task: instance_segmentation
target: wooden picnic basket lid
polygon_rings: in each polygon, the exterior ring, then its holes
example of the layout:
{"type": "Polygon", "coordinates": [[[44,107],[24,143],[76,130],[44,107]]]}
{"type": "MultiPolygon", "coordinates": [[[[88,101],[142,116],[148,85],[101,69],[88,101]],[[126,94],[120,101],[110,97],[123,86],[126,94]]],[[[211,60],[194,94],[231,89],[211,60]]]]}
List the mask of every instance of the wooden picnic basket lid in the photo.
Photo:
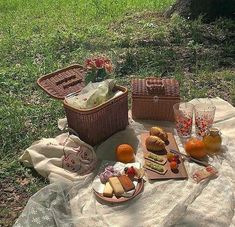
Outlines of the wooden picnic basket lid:
{"type": "Polygon", "coordinates": [[[37,82],[40,87],[51,96],[58,99],[64,99],[68,94],[81,91],[82,88],[85,87],[84,76],[85,78],[86,71],[83,66],[82,66],[78,64],[75,64],[62,69],[61,69],[49,74],[43,76],[38,79],[37,82]]]}
{"type": "Polygon", "coordinates": [[[175,97],[179,97],[180,95],[179,84],[177,80],[173,79],[162,79],[154,77],[148,77],[150,78],[140,79],[136,78],[132,80],[132,96],[155,96],[170,97],[168,98],[175,97]]]}

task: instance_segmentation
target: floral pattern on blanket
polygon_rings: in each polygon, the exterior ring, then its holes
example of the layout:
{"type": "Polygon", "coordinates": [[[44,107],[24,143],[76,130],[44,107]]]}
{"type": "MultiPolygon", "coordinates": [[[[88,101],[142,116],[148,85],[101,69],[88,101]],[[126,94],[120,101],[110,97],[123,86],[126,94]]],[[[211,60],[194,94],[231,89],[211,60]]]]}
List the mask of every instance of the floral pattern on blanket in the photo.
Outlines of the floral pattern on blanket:
{"type": "Polygon", "coordinates": [[[71,215],[71,211],[69,207],[64,205],[69,203],[68,191],[67,193],[66,189],[70,187],[64,187],[60,184],[54,183],[42,189],[34,195],[31,198],[27,204],[24,211],[14,225],[14,227],[22,227],[29,226],[36,227],[49,226],[47,227],[54,226],[62,226],[69,227],[73,224],[65,224],[65,218],[67,215],[71,215]]]}
{"type": "Polygon", "coordinates": [[[94,167],[96,163],[96,159],[94,156],[93,152],[88,148],[84,146],[80,146],[78,147],[68,151],[64,151],[64,156],[62,160],[62,167],[67,170],[72,172],[76,172],[82,175],[85,174],[89,173],[94,167]]]}

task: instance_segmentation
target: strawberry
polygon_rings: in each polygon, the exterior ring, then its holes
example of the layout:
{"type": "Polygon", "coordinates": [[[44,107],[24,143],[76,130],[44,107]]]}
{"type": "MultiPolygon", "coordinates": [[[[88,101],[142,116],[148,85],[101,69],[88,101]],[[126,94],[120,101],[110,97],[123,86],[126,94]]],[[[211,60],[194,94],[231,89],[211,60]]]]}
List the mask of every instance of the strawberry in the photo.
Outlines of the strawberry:
{"type": "Polygon", "coordinates": [[[136,172],[133,166],[132,166],[129,168],[128,169],[126,172],[126,174],[130,177],[134,177],[136,173],[136,172]]]}

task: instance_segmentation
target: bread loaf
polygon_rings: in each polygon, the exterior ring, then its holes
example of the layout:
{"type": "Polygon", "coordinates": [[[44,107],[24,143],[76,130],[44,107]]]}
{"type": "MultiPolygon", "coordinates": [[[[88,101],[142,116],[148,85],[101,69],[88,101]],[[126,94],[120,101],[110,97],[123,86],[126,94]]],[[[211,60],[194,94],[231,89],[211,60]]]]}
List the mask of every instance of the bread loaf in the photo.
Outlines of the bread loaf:
{"type": "Polygon", "coordinates": [[[150,130],[150,135],[159,137],[159,138],[165,142],[169,141],[168,140],[168,136],[167,134],[162,128],[158,127],[152,127],[150,130]]]}
{"type": "Polygon", "coordinates": [[[165,144],[163,140],[156,136],[151,136],[147,137],[147,138],[145,142],[146,148],[151,151],[160,151],[165,149],[165,144]]]}

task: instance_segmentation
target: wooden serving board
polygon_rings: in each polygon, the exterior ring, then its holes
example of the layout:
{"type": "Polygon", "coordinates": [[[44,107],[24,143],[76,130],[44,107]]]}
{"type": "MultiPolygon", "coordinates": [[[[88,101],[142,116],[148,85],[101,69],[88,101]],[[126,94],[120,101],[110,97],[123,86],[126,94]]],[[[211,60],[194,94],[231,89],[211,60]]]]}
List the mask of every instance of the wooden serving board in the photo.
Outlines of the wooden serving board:
{"type": "MultiPolygon", "coordinates": [[[[165,169],[167,169],[166,173],[164,174],[160,174],[154,171],[147,169],[145,169],[146,174],[148,178],[148,179],[153,180],[180,179],[186,179],[188,178],[188,174],[187,173],[182,159],[180,155],[180,162],[178,165],[178,171],[174,172],[171,170],[169,161],[167,161],[164,165],[165,169]]],[[[161,153],[153,152],[152,153],[165,156],[165,158],[168,151],[169,153],[171,148],[172,149],[178,151],[179,151],[179,149],[176,142],[174,137],[172,133],[167,133],[168,135],[169,144],[167,145],[166,146],[166,151],[160,152],[161,153]]],[[[141,135],[141,143],[144,149],[144,153],[150,152],[152,151],[148,151],[145,145],[145,141],[146,139],[149,135],[149,133],[145,133],[141,135]]]]}

